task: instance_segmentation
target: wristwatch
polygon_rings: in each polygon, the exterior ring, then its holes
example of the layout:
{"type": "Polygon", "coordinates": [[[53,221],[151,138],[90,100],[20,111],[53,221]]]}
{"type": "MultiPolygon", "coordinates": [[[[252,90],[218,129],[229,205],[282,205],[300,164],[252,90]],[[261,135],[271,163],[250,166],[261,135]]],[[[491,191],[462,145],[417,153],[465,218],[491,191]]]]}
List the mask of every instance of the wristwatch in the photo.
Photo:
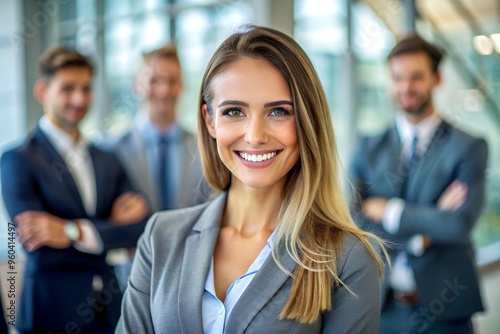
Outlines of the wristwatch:
{"type": "Polygon", "coordinates": [[[67,221],[64,227],[64,231],[67,237],[73,242],[79,241],[78,240],[80,236],[80,232],[77,223],[74,221],[67,221]]]}

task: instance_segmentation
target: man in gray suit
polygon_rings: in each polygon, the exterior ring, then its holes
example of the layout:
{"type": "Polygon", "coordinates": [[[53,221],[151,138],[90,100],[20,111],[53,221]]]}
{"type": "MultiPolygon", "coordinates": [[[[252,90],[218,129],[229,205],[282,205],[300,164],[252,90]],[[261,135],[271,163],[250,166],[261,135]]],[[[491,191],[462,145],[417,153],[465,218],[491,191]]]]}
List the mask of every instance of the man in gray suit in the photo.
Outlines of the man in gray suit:
{"type": "MultiPolygon", "coordinates": [[[[118,157],[134,187],[144,195],[150,204],[151,212],[187,207],[202,203],[208,199],[209,191],[208,186],[204,180],[198,150],[196,137],[181,128],[177,122],[175,112],[177,101],[182,91],[182,79],[180,62],[174,45],[170,44],[145,54],[142,67],[136,79],[136,91],[144,100],[131,130],[114,142],[107,145],[118,157]]],[[[131,261],[124,263],[121,259],[122,265],[116,264],[115,269],[121,288],[125,289],[131,266],[131,261]]],[[[124,259],[124,254],[120,256],[115,253],[115,258],[124,259]]]]}
{"type": "Polygon", "coordinates": [[[382,309],[380,333],[472,333],[471,315],[483,310],[473,249],[470,238],[471,230],[477,221],[484,203],[487,146],[484,140],[471,137],[441,119],[435,111],[432,100],[432,91],[442,81],[438,66],[442,58],[442,51],[415,35],[403,40],[395,46],[388,57],[392,80],[391,94],[399,110],[396,117],[396,126],[381,135],[362,139],[354,158],[351,170],[352,180],[360,195],[359,207],[363,211],[355,216],[361,228],[374,232],[396,245],[391,252],[393,262],[392,271],[387,273],[382,293],[382,309]]]}
{"type": "Polygon", "coordinates": [[[133,128],[112,145],[113,150],[121,161],[134,185],[147,197],[153,212],[160,210],[180,208],[200,204],[208,198],[208,188],[204,182],[198,153],[196,137],[181,128],[176,121],[175,107],[182,90],[182,79],[180,63],[175,46],[167,45],[145,54],[142,68],[136,80],[136,91],[144,100],[133,128]]]}

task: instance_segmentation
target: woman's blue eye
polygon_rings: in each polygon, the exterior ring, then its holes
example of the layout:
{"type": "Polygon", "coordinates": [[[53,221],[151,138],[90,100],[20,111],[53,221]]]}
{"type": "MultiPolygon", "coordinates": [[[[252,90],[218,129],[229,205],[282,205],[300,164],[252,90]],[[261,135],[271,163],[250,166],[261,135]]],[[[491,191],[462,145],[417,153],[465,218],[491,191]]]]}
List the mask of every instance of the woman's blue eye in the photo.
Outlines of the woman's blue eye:
{"type": "Polygon", "coordinates": [[[283,108],[275,108],[274,110],[273,108],[270,114],[274,116],[283,116],[291,114],[285,109],[283,108]]]}

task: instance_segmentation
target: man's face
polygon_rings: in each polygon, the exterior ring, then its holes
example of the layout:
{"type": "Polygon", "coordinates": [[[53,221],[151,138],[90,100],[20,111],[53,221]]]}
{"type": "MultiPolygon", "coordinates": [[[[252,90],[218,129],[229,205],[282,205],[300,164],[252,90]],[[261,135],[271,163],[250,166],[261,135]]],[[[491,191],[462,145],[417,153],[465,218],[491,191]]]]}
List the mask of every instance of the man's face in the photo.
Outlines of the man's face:
{"type": "Polygon", "coordinates": [[[391,75],[391,86],[390,88],[391,96],[398,107],[407,113],[417,117],[425,113],[432,104],[432,91],[440,82],[440,76],[432,70],[431,61],[425,53],[415,53],[397,56],[391,59],[389,63],[391,75]]]}
{"type": "Polygon", "coordinates": [[[177,101],[181,93],[182,89],[181,69],[177,61],[173,59],[154,57],[149,59],[142,70],[138,88],[140,93],[147,99],[149,106],[149,114],[152,119],[164,122],[174,121],[175,117],[175,109],[177,101]]]}
{"type": "Polygon", "coordinates": [[[92,76],[91,72],[88,68],[80,67],[68,67],[60,70],[49,80],[41,80],[35,84],[35,95],[44,108],[44,112],[49,118],[53,122],[60,127],[71,131],[77,128],[80,121],[84,118],[87,113],[92,101],[92,93],[91,86],[92,76]]]}

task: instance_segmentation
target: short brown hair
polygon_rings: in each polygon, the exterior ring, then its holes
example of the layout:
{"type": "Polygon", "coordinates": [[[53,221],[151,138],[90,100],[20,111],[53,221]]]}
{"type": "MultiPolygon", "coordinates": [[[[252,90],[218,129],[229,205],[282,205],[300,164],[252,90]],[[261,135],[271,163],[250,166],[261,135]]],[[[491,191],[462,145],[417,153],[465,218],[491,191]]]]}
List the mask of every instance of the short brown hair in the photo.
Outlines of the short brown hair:
{"type": "Polygon", "coordinates": [[[175,61],[180,65],[180,61],[178,56],[177,49],[175,45],[171,43],[169,43],[160,48],[147,52],[143,54],[143,60],[146,62],[153,58],[167,59],[171,59],[175,61]]]}
{"type": "Polygon", "coordinates": [[[388,61],[396,57],[403,55],[417,53],[425,53],[430,59],[433,72],[437,73],[439,65],[445,54],[444,50],[437,46],[426,41],[417,34],[413,34],[398,42],[396,45],[391,51],[388,56],[388,61]]]}
{"type": "Polygon", "coordinates": [[[40,58],[38,64],[38,69],[39,77],[48,80],[52,79],[55,74],[61,69],[69,67],[77,67],[88,68],[92,74],[94,70],[93,66],[86,57],[74,49],[63,46],[58,46],[49,49],[44,52],[40,58]]]}

